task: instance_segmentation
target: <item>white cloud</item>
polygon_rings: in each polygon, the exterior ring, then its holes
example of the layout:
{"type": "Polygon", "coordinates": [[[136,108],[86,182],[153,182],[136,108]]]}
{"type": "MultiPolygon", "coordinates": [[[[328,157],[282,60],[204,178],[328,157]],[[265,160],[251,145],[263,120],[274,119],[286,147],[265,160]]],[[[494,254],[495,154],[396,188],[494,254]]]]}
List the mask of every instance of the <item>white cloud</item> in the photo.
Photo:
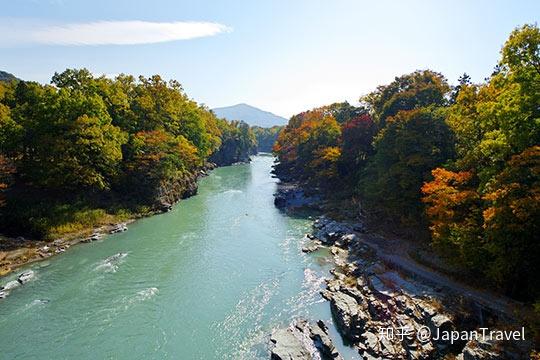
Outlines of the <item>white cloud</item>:
{"type": "Polygon", "coordinates": [[[18,44],[25,43],[74,46],[95,45],[127,45],[157,43],[198,38],[212,36],[232,30],[228,27],[219,23],[207,22],[157,22],[135,21],[99,21],[86,23],[76,23],[61,25],[30,25],[19,22],[15,28],[11,27],[9,31],[10,36],[4,38],[3,44],[18,44]]]}

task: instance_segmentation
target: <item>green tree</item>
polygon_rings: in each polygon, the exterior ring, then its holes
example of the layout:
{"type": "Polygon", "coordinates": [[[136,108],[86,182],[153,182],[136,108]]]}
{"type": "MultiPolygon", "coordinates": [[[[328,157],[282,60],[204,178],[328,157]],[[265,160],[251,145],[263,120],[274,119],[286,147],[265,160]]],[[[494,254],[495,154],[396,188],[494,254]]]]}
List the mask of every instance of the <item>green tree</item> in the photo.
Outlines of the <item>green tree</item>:
{"type": "Polygon", "coordinates": [[[539,254],[537,220],[540,208],[539,183],[540,105],[540,31],[537,26],[525,25],[513,31],[503,48],[501,60],[487,83],[477,85],[463,84],[448,112],[447,122],[454,132],[456,139],[457,160],[448,167],[454,171],[434,169],[435,180],[424,184],[424,200],[428,205],[427,211],[435,244],[447,244],[445,253],[453,253],[467,269],[476,271],[511,295],[526,299],[540,296],[539,284],[535,277],[539,270],[536,265],[539,254]],[[459,182],[463,174],[468,174],[466,181],[459,182]],[[447,173],[452,176],[441,176],[447,173]]]}
{"type": "Polygon", "coordinates": [[[492,259],[487,270],[488,276],[505,289],[507,293],[523,298],[540,296],[540,282],[537,276],[540,270],[538,260],[540,256],[540,224],[538,220],[540,216],[540,146],[533,146],[512,157],[503,171],[495,177],[494,181],[490,183],[484,196],[487,206],[484,211],[484,224],[486,249],[492,259]]]}
{"type": "Polygon", "coordinates": [[[371,110],[375,120],[381,129],[386,125],[386,121],[388,117],[395,116],[400,111],[408,111],[430,106],[442,106],[447,104],[446,96],[451,89],[442,74],[429,70],[418,71],[395,78],[393,82],[387,85],[379,86],[377,90],[360,99],[367,104],[371,110]]]}
{"type": "Polygon", "coordinates": [[[264,128],[256,126],[252,126],[252,130],[256,138],[257,144],[257,150],[261,152],[272,152],[274,144],[277,140],[279,133],[283,128],[283,126],[274,126],[270,128],[264,128]]]}
{"type": "Polygon", "coordinates": [[[13,156],[20,174],[29,182],[39,186],[68,189],[87,188],[100,190],[109,188],[112,179],[116,174],[119,162],[122,157],[121,146],[127,139],[120,129],[111,124],[111,120],[100,97],[96,95],[88,96],[77,90],[62,89],[58,90],[51,87],[42,87],[36,84],[31,84],[20,82],[16,90],[17,105],[13,110],[13,119],[22,130],[21,141],[7,149],[13,156]]]}
{"type": "Polygon", "coordinates": [[[420,189],[423,183],[431,177],[431,170],[447,161],[454,154],[452,133],[444,121],[444,116],[438,111],[426,109],[419,109],[411,111],[403,111],[388,119],[386,127],[379,133],[375,141],[375,154],[369,162],[360,182],[360,191],[368,202],[375,204],[393,216],[398,216],[405,224],[416,224],[422,213],[420,189]]]}
{"type": "Polygon", "coordinates": [[[226,165],[230,165],[237,162],[249,161],[249,155],[256,153],[256,148],[257,144],[255,135],[247,123],[235,121],[229,122],[221,118],[217,123],[221,133],[221,143],[219,147],[210,157],[210,161],[222,166],[226,165]]]}

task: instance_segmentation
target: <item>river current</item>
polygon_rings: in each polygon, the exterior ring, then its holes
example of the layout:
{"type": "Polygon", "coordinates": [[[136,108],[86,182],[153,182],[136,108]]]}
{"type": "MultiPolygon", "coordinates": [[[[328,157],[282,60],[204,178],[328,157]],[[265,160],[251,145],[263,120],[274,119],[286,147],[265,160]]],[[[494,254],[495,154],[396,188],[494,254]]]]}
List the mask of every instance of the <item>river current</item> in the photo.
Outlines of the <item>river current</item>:
{"type": "MultiPolygon", "coordinates": [[[[313,320],[323,319],[330,326],[331,336],[340,352],[349,359],[353,351],[344,346],[333,326],[329,306],[319,294],[330,267],[330,257],[324,251],[305,255],[301,250],[305,233],[309,231],[311,222],[307,217],[286,215],[274,207],[273,200],[277,180],[271,177],[270,171],[274,159],[270,156],[254,156],[252,163],[219,168],[201,180],[198,194],[181,202],[170,212],[143,219],[131,224],[127,232],[108,236],[97,242],[75,246],[65,253],[27,267],[35,271],[35,278],[0,301],[0,359],[268,359],[268,336],[274,327],[287,326],[294,317],[303,317],[313,320]]],[[[21,270],[0,280],[2,284],[15,277],[21,270]]]]}

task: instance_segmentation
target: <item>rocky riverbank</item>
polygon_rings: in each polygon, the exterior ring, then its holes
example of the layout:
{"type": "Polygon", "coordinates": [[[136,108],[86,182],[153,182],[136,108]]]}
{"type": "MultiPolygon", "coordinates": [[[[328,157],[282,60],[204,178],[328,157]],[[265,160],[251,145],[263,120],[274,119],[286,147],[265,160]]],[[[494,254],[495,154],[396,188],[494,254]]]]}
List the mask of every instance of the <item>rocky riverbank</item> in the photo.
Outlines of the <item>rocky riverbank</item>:
{"type": "Polygon", "coordinates": [[[80,243],[88,243],[100,240],[108,234],[127,231],[127,225],[135,221],[141,216],[118,223],[113,223],[86,230],[78,234],[72,234],[68,237],[57,239],[53,241],[38,241],[21,238],[14,239],[8,238],[1,238],[0,240],[5,250],[0,251],[0,276],[6,275],[25,265],[50,258],[52,256],[65,252],[71,247],[80,243]]]}
{"type": "MultiPolygon", "coordinates": [[[[312,241],[302,249],[306,252],[316,251],[322,247],[328,247],[334,259],[335,267],[331,272],[333,276],[321,294],[329,303],[335,324],[343,339],[357,350],[362,359],[457,359],[470,360],[493,359],[528,359],[531,346],[530,337],[525,334],[525,340],[500,339],[481,336],[484,327],[492,331],[522,331],[522,325],[513,316],[511,309],[500,305],[502,301],[485,301],[487,296],[473,292],[463,292],[461,287],[445,281],[443,275],[431,274],[424,269],[417,271],[412,266],[400,266],[399,256],[392,258],[383,256],[361,222],[339,222],[322,215],[313,223],[313,232],[307,235],[312,241]],[[459,334],[459,339],[445,338],[442,334],[459,334]],[[475,334],[481,334],[476,338],[465,338],[465,334],[475,334]]],[[[277,198],[284,209],[289,204],[301,203],[299,191],[278,191],[277,198]]],[[[288,359],[301,359],[326,358],[310,356],[305,350],[289,352],[287,357],[274,357],[288,359]]],[[[293,330],[294,324],[286,330],[280,330],[293,334],[307,331],[293,330]]],[[[279,336],[276,342],[275,332],[271,340],[279,345],[279,336]]]]}
{"type": "Polygon", "coordinates": [[[105,235],[127,230],[127,225],[141,218],[150,216],[169,211],[174,204],[197,193],[199,179],[208,175],[210,171],[218,166],[213,163],[208,163],[190,177],[165,182],[155,189],[154,199],[155,203],[151,211],[143,214],[132,214],[132,218],[119,222],[113,222],[69,234],[53,241],[40,241],[29,239],[23,237],[11,238],[0,236],[0,276],[6,275],[23,266],[31,263],[43,260],[64,252],[72,246],[81,243],[88,243],[102,239],[105,235]]]}

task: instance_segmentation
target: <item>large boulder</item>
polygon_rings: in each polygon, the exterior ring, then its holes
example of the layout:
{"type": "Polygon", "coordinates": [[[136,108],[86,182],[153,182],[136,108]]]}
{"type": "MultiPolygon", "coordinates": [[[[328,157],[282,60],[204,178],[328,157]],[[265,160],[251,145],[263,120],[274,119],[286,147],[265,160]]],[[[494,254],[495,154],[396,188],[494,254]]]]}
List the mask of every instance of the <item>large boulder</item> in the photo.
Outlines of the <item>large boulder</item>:
{"type": "Polygon", "coordinates": [[[278,184],[278,191],[274,195],[274,202],[275,206],[281,209],[291,209],[312,208],[317,209],[319,206],[319,202],[320,198],[316,195],[308,195],[299,187],[293,184],[278,184]]]}
{"type": "Polygon", "coordinates": [[[271,348],[271,359],[276,360],[307,360],[311,359],[310,352],[306,349],[302,340],[295,329],[296,328],[289,327],[288,328],[275,330],[272,334],[270,340],[273,345],[271,348]]]}
{"type": "Polygon", "coordinates": [[[333,344],[328,334],[328,329],[321,319],[315,324],[311,324],[302,318],[293,322],[289,327],[275,330],[273,332],[270,339],[270,347],[271,359],[276,360],[310,360],[314,359],[329,360],[343,360],[333,344]]]}
{"type": "Polygon", "coordinates": [[[343,292],[339,291],[332,294],[330,304],[332,313],[336,320],[336,325],[342,336],[353,342],[359,340],[368,317],[365,311],[365,303],[361,307],[355,298],[343,292]]]}
{"type": "Polygon", "coordinates": [[[348,225],[328,218],[323,215],[314,221],[313,227],[315,230],[313,237],[318,239],[322,242],[327,245],[332,245],[335,243],[339,246],[346,246],[350,242],[355,242],[357,236],[352,233],[352,228],[348,225]]]}
{"type": "Polygon", "coordinates": [[[19,283],[24,285],[25,284],[29,281],[34,278],[35,274],[34,271],[30,270],[29,270],[22,273],[18,276],[17,280],[19,283]]]}
{"type": "Polygon", "coordinates": [[[314,343],[314,346],[318,349],[322,359],[342,359],[342,358],[333,344],[328,334],[328,328],[325,323],[320,319],[316,324],[310,327],[310,336],[314,343]]]}

